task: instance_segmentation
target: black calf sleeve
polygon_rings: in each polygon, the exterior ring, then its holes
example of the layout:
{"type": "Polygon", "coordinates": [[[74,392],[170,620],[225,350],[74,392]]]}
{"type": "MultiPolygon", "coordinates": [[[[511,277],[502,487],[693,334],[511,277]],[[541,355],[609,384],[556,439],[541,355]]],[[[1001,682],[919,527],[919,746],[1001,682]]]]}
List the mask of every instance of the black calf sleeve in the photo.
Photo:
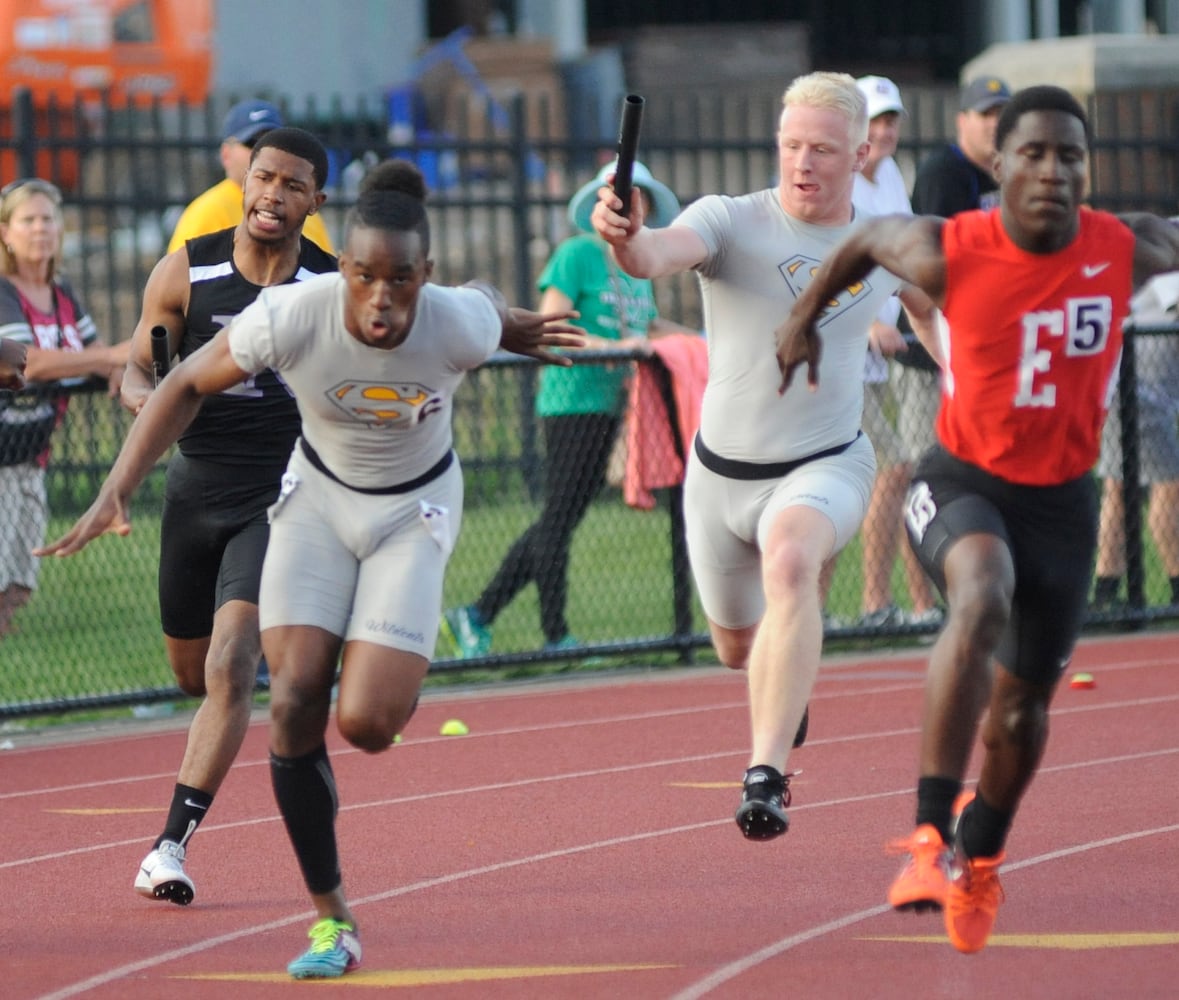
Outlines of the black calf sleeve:
{"type": "Polygon", "coordinates": [[[340,886],[341,878],[334,824],[338,808],[337,790],[325,744],[299,758],[284,758],[270,753],[270,768],[274,794],[308,889],[313,894],[329,893],[340,886]]]}

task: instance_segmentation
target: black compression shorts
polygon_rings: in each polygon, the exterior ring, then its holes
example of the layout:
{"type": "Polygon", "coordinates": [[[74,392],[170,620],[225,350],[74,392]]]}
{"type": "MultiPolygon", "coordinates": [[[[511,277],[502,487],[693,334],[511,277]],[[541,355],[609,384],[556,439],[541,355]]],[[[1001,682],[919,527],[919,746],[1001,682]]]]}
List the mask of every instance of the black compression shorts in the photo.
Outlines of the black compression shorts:
{"type": "Polygon", "coordinates": [[[952,542],[967,534],[981,532],[1002,537],[1012,555],[1016,580],[1011,617],[995,656],[1008,671],[1033,684],[1054,684],[1065,670],[1083,623],[1095,554],[1098,517],[1098,493],[1096,481],[1090,474],[1058,486],[1031,486],[1010,483],[953,457],[938,445],[925,454],[918,465],[906,499],[905,516],[910,543],[939,590],[945,595],[944,560],[952,542]]]}
{"type": "Polygon", "coordinates": [[[177,452],[168,464],[162,521],[159,582],[161,624],[166,635],[179,639],[202,638],[211,634],[214,612],[231,599],[258,604],[261,570],[269,533],[267,509],[276,500],[284,467],[243,468],[187,458],[177,452]]]}

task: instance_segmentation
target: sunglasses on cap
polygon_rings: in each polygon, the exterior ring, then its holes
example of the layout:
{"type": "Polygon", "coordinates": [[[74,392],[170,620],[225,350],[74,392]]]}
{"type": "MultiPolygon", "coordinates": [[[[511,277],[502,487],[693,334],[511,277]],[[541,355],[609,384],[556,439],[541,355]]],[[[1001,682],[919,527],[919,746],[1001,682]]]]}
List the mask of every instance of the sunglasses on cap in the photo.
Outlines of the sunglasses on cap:
{"type": "Polygon", "coordinates": [[[10,194],[29,186],[36,192],[44,194],[59,205],[62,201],[61,191],[51,182],[38,178],[22,178],[9,182],[0,189],[0,200],[6,199],[10,194]]]}

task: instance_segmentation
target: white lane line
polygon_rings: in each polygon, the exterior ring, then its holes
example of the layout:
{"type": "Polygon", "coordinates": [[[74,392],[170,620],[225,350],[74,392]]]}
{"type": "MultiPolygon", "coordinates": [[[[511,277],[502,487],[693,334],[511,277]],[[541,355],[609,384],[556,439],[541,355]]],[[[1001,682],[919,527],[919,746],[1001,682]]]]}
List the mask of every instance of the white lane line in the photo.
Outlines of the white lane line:
{"type": "MultiPolygon", "coordinates": [[[[594,718],[557,721],[471,732],[463,740],[475,740],[653,720],[689,716],[721,711],[747,710],[747,702],[743,700],[594,718]]],[[[175,771],[168,771],[20,790],[0,793],[0,801],[158,780],[175,779],[175,771]]],[[[1085,705],[1052,708],[1052,717],[1155,705],[1179,700],[1179,693],[1085,705]]],[[[920,682],[890,684],[878,687],[836,692],[817,692],[812,701],[819,703],[829,700],[873,696],[921,689],[920,682]]],[[[910,734],[916,730],[907,728],[887,733],[844,737],[828,740],[808,739],[808,747],[897,734],[910,734]]],[[[453,742],[454,737],[432,736],[415,737],[400,745],[406,748],[453,742]]],[[[235,761],[234,769],[269,766],[268,757],[235,761]]],[[[362,751],[346,747],[331,750],[333,758],[360,753],[362,751]]],[[[40,747],[38,752],[52,752],[53,747],[40,747]]],[[[101,740],[87,746],[101,746],[101,740]]]]}

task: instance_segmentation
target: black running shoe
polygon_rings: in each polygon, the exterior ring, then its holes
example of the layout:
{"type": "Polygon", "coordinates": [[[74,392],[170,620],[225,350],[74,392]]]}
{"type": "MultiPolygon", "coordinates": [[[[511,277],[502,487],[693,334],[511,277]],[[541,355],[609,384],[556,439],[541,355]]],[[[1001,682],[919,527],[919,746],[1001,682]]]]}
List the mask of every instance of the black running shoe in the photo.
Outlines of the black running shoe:
{"type": "Polygon", "coordinates": [[[805,710],[795,735],[792,746],[796,749],[802,746],[805,742],[808,734],[809,724],[809,703],[805,710]]]}
{"type": "Polygon", "coordinates": [[[760,765],[746,770],[744,777],[742,802],[735,814],[736,821],[746,838],[753,840],[768,840],[784,834],[788,830],[789,822],[784,807],[790,804],[789,775],[783,775],[770,765],[760,765]]]}

